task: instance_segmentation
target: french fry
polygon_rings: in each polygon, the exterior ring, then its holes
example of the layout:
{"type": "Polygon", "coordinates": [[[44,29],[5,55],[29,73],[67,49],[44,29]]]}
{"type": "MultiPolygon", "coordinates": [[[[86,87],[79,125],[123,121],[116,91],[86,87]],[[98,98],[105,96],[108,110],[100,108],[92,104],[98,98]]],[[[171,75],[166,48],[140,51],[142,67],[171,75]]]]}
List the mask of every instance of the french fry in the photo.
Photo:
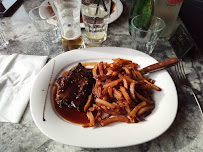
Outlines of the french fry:
{"type": "Polygon", "coordinates": [[[146,85],[142,85],[141,84],[140,89],[144,90],[148,90],[152,88],[151,87],[149,84],[144,84],[146,85]]]}
{"type": "Polygon", "coordinates": [[[112,76],[113,70],[108,68],[107,71],[106,75],[110,76],[111,74],[112,76]]]}
{"type": "Polygon", "coordinates": [[[93,94],[100,98],[101,96],[102,98],[102,87],[100,86],[96,86],[95,84],[95,87],[93,89],[93,94]]]}
{"type": "Polygon", "coordinates": [[[111,100],[115,99],[114,98],[113,94],[113,90],[112,87],[108,87],[108,94],[111,100]]]}
{"type": "Polygon", "coordinates": [[[125,88],[121,86],[120,85],[120,89],[124,97],[129,104],[133,101],[132,100],[129,95],[125,88]]]}
{"type": "Polygon", "coordinates": [[[120,60],[120,58],[116,58],[118,59],[112,59],[114,62],[110,64],[117,64],[120,60]]]}
{"type": "Polygon", "coordinates": [[[92,102],[93,98],[93,94],[91,93],[89,96],[87,101],[84,107],[84,112],[86,112],[90,106],[92,102]]]}
{"type": "Polygon", "coordinates": [[[138,68],[138,64],[134,63],[130,63],[124,66],[130,69],[137,69],[138,68]]]}
{"type": "Polygon", "coordinates": [[[126,111],[129,116],[130,116],[131,110],[129,105],[128,102],[124,102],[125,108],[126,111]]]}
{"type": "Polygon", "coordinates": [[[103,126],[104,126],[111,123],[116,122],[124,122],[129,123],[129,119],[125,116],[117,116],[113,117],[101,120],[100,125],[103,126]]]}
{"type": "Polygon", "coordinates": [[[130,115],[131,118],[134,118],[138,110],[147,104],[144,100],[143,102],[140,103],[136,106],[134,108],[131,112],[130,115]]]}
{"type": "Polygon", "coordinates": [[[93,108],[99,111],[101,110],[101,107],[96,104],[93,104],[93,108]]]}
{"type": "Polygon", "coordinates": [[[91,107],[87,110],[91,111],[95,111],[95,108],[93,107],[91,107]]]}
{"type": "Polygon", "coordinates": [[[149,104],[153,104],[153,101],[146,98],[135,91],[136,96],[142,101],[145,101],[149,104]]]}
{"type": "Polygon", "coordinates": [[[133,72],[132,73],[132,77],[135,81],[136,80],[138,79],[137,75],[133,72]]]}
{"type": "Polygon", "coordinates": [[[104,88],[108,87],[112,87],[117,85],[124,80],[120,79],[116,79],[118,80],[115,80],[111,82],[104,85],[103,86],[104,88]]]}
{"type": "Polygon", "coordinates": [[[96,64],[92,70],[93,77],[95,77],[99,74],[97,72],[98,70],[98,64],[96,64]]]}
{"type": "Polygon", "coordinates": [[[118,100],[117,102],[120,108],[124,108],[125,106],[123,101],[122,100],[118,100]]]}
{"type": "Polygon", "coordinates": [[[101,120],[106,119],[111,117],[111,114],[107,114],[106,116],[102,118],[103,119],[101,120]]]}
{"type": "Polygon", "coordinates": [[[122,93],[118,90],[115,88],[113,88],[113,96],[118,100],[122,99],[122,93]]]}
{"type": "Polygon", "coordinates": [[[98,122],[100,122],[102,118],[102,111],[100,110],[98,111],[97,112],[95,118],[95,123],[98,122]]]}
{"type": "Polygon", "coordinates": [[[142,75],[138,70],[133,69],[134,74],[141,80],[144,80],[145,79],[142,75]]]}
{"type": "Polygon", "coordinates": [[[101,85],[102,83],[101,79],[97,79],[95,86],[103,86],[101,85]]]}
{"type": "Polygon", "coordinates": [[[123,115],[122,114],[122,113],[120,109],[121,108],[118,108],[113,110],[105,109],[105,113],[115,116],[123,115]]]}
{"type": "Polygon", "coordinates": [[[114,70],[121,66],[119,62],[121,61],[119,59],[115,59],[113,63],[110,64],[111,69],[114,70]]]}
{"type": "Polygon", "coordinates": [[[114,108],[119,108],[121,107],[117,104],[119,103],[113,102],[112,105],[113,103],[116,107],[114,108]]]}
{"type": "Polygon", "coordinates": [[[89,118],[90,122],[89,123],[89,127],[91,127],[95,125],[95,119],[91,111],[87,111],[87,114],[89,118]]]}
{"type": "Polygon", "coordinates": [[[147,105],[141,108],[137,111],[137,115],[140,116],[145,113],[150,111],[154,109],[154,105],[147,105]]]}
{"type": "Polygon", "coordinates": [[[125,75],[124,74],[124,78],[130,83],[133,82],[138,83],[138,82],[130,78],[129,76],[125,75]]]}
{"type": "Polygon", "coordinates": [[[124,77],[120,72],[118,75],[119,79],[123,79],[124,77]]]}
{"type": "Polygon", "coordinates": [[[126,67],[122,67],[122,69],[124,69],[126,74],[130,77],[132,76],[131,70],[126,67]]]}
{"type": "Polygon", "coordinates": [[[130,60],[118,58],[116,59],[112,59],[115,63],[120,61],[121,62],[124,64],[129,64],[133,62],[130,60]]]}
{"type": "Polygon", "coordinates": [[[104,97],[103,95],[103,100],[108,101],[108,98],[107,93],[104,97]]]}
{"type": "Polygon", "coordinates": [[[129,88],[131,97],[133,100],[133,101],[138,102],[138,100],[135,94],[135,87],[136,83],[135,82],[131,82],[130,85],[130,90],[129,88]]]}
{"type": "Polygon", "coordinates": [[[96,103],[98,103],[107,107],[115,109],[113,108],[117,107],[115,105],[108,102],[104,100],[97,98],[96,97],[96,101],[95,99],[96,103]]]}
{"type": "Polygon", "coordinates": [[[98,65],[99,73],[100,75],[104,75],[103,66],[103,62],[100,62],[98,65]]]}
{"type": "Polygon", "coordinates": [[[101,108],[104,112],[105,110],[105,114],[106,113],[110,110],[106,107],[107,106],[101,105],[101,108]]]}
{"type": "Polygon", "coordinates": [[[97,118],[102,116],[102,111],[100,110],[98,110],[96,116],[97,118]]]}
{"type": "Polygon", "coordinates": [[[118,76],[119,72],[117,71],[113,71],[111,75],[114,77],[118,76]]]}
{"type": "Polygon", "coordinates": [[[129,80],[128,82],[125,76],[123,79],[123,84],[126,89],[129,89],[129,80]]]}
{"type": "Polygon", "coordinates": [[[107,98],[108,88],[103,88],[102,92],[102,96],[105,97],[106,96],[107,98]]]}
{"type": "Polygon", "coordinates": [[[107,62],[103,62],[103,69],[106,70],[109,66],[107,62]]]}
{"type": "Polygon", "coordinates": [[[151,86],[152,89],[159,91],[162,91],[160,90],[162,89],[157,86],[149,82],[145,79],[144,82],[151,86]]]}

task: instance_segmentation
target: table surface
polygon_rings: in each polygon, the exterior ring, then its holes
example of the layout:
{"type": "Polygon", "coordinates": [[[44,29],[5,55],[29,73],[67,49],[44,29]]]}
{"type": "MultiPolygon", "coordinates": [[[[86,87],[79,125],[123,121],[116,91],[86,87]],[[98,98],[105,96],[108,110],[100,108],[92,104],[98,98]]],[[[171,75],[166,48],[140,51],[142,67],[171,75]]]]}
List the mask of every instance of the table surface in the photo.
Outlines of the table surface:
{"type": "MultiPolygon", "coordinates": [[[[176,118],[170,128],[163,134],[157,138],[146,143],[129,147],[110,149],[86,149],[62,144],[50,139],[41,132],[34,123],[31,114],[29,103],[19,124],[5,123],[0,122],[0,151],[4,151],[8,152],[13,151],[18,152],[38,151],[42,152],[47,151],[51,152],[60,151],[82,151],[86,152],[91,151],[105,152],[118,151],[122,152],[125,151],[135,151],[139,152],[150,151],[154,152],[156,151],[161,152],[161,151],[202,152],[203,150],[203,123],[201,114],[194,99],[188,90],[175,83],[178,91],[178,110],[176,118]]],[[[5,28],[6,35],[9,41],[9,45],[6,49],[0,50],[0,54],[11,54],[16,53],[34,55],[44,55],[45,53],[42,48],[41,40],[28,16],[28,11],[32,8],[41,4],[44,0],[24,0],[23,4],[19,8],[11,17],[6,17],[1,20],[5,28]]],[[[128,31],[128,18],[130,2],[129,0],[122,0],[124,10],[121,16],[114,22],[109,25],[108,32],[108,39],[102,44],[99,46],[107,46],[131,48],[131,38],[128,31]]],[[[198,52],[190,52],[184,59],[184,65],[187,76],[199,98],[200,102],[203,102],[202,94],[203,96],[203,65],[202,67],[203,59],[202,53],[197,51],[198,52]]],[[[175,56],[174,52],[167,40],[161,39],[156,46],[151,56],[160,61],[175,56]]],[[[63,52],[60,48],[53,48],[50,53],[50,57],[54,57],[63,52]]],[[[173,79],[174,77],[173,72],[174,68],[168,69],[173,79]]],[[[82,32],[84,36],[84,28],[82,32]]]]}

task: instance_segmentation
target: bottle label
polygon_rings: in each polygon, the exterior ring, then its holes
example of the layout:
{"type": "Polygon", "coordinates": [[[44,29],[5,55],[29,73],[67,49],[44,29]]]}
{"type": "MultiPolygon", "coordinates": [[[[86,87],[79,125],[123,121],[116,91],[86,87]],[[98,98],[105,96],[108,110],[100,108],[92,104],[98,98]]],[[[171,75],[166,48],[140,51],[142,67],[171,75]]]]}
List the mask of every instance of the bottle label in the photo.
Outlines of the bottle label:
{"type": "Polygon", "coordinates": [[[176,5],[182,3],[184,1],[182,0],[168,0],[168,4],[172,5],[176,5]]]}

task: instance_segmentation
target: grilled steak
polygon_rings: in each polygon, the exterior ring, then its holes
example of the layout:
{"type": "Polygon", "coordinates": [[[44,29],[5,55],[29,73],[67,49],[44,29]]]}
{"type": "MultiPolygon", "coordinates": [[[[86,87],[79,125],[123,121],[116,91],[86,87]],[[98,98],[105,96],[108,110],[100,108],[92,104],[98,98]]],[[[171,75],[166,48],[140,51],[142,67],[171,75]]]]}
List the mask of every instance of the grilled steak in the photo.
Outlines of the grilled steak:
{"type": "Polygon", "coordinates": [[[56,102],[61,106],[65,105],[69,107],[77,108],[77,110],[81,112],[84,111],[84,105],[85,105],[89,95],[90,95],[92,91],[92,87],[95,82],[94,78],[93,77],[92,72],[88,71],[80,62],[74,69],[69,71],[66,75],[57,79],[57,85],[56,102]]]}

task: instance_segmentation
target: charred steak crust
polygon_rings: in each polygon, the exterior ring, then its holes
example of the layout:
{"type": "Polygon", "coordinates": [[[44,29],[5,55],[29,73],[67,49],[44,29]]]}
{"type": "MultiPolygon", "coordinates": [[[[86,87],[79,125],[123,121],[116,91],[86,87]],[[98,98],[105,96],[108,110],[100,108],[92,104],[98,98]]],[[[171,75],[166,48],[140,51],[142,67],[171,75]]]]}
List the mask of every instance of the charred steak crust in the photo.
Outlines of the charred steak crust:
{"type": "Polygon", "coordinates": [[[87,70],[80,62],[74,69],[69,71],[68,74],[62,77],[58,78],[56,84],[57,84],[56,101],[59,105],[60,106],[66,105],[66,106],[75,108],[79,111],[82,112],[84,111],[84,107],[87,101],[88,97],[91,93],[92,91],[92,87],[95,82],[91,71],[87,70]]]}

